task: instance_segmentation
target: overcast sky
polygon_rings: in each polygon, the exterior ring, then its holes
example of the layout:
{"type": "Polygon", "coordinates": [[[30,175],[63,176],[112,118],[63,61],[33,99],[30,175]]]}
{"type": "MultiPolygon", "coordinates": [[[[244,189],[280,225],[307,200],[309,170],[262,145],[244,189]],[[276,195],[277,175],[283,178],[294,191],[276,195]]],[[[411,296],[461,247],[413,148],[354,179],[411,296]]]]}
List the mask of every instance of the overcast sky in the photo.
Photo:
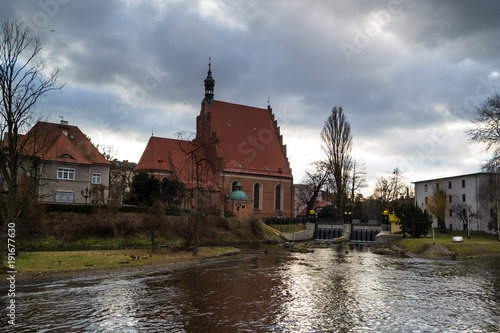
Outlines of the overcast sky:
{"type": "Polygon", "coordinates": [[[359,1],[237,0],[141,1],[14,0],[0,2],[0,20],[14,18],[25,23],[46,44],[43,55],[49,66],[60,68],[65,86],[62,92],[51,92],[38,107],[53,122],[58,122],[61,116],[72,125],[76,125],[97,144],[115,146],[118,158],[138,162],[152,132],[156,136],[174,138],[178,131],[195,131],[195,118],[199,113],[210,56],[215,84],[215,99],[265,109],[269,100],[281,128],[296,183],[301,183],[306,168],[313,162],[324,157],[321,147],[320,132],[334,105],[342,106],[352,128],[354,157],[365,163],[371,193],[375,180],[399,166],[408,182],[477,172],[486,156],[479,147],[469,143],[465,130],[470,128],[471,113],[481,100],[500,90],[500,1],[413,1],[405,0],[359,1]]]}

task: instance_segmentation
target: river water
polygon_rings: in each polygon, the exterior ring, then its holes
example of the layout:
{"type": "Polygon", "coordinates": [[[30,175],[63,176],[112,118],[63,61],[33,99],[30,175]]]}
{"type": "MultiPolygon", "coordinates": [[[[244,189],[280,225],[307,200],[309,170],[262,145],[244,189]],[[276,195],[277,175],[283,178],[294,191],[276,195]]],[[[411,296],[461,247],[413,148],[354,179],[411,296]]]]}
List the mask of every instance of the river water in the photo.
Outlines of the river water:
{"type": "MultiPolygon", "coordinates": [[[[357,245],[342,245],[327,249],[315,249],[314,253],[291,253],[273,246],[255,245],[243,249],[243,258],[234,260],[146,274],[119,274],[110,278],[77,279],[58,282],[19,286],[16,295],[16,327],[8,327],[6,315],[0,317],[1,331],[11,332],[500,332],[500,257],[456,261],[416,259],[374,254],[368,248],[357,245]]],[[[4,310],[7,303],[6,290],[1,288],[1,303],[4,310]]]]}

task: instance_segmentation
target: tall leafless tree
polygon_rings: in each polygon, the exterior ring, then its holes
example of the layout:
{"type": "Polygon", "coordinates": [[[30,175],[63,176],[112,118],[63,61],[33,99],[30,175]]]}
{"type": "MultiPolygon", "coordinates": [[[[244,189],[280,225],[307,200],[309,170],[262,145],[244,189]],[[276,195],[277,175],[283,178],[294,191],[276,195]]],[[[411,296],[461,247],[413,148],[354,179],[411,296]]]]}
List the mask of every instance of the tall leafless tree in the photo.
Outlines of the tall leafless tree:
{"type": "Polygon", "coordinates": [[[331,177],[331,188],[335,203],[337,213],[340,214],[344,211],[344,206],[347,200],[348,183],[351,176],[351,172],[353,164],[353,160],[351,155],[352,147],[352,138],[351,127],[344,114],[342,107],[334,106],[330,115],[325,122],[321,132],[322,148],[326,155],[326,159],[331,177]]]}
{"type": "Polygon", "coordinates": [[[350,191],[351,191],[349,200],[351,205],[354,207],[355,199],[360,190],[367,187],[366,180],[366,166],[363,162],[353,158],[352,167],[352,174],[350,178],[350,191]]]}
{"type": "Polygon", "coordinates": [[[182,173],[182,169],[186,169],[190,179],[187,187],[186,192],[190,193],[190,198],[195,201],[191,211],[195,218],[194,228],[192,237],[193,241],[193,256],[198,255],[199,239],[199,231],[201,222],[201,218],[208,215],[210,203],[210,184],[213,177],[213,172],[220,169],[218,161],[211,158],[210,150],[214,142],[207,142],[201,137],[196,137],[192,140],[187,139],[195,135],[192,133],[182,132],[177,134],[179,147],[186,156],[185,164],[181,166],[180,172],[182,173]]]}
{"type": "MultiPolygon", "coordinates": [[[[27,176],[32,179],[36,176],[36,172],[23,173],[23,166],[27,165],[26,154],[36,155],[33,147],[40,147],[39,138],[28,138],[22,135],[41,118],[35,109],[37,104],[44,95],[50,91],[62,89],[63,85],[58,83],[60,75],[59,68],[47,75],[45,69],[45,62],[37,59],[44,46],[38,38],[31,34],[28,28],[14,20],[9,20],[3,23],[0,38],[0,87],[1,91],[0,108],[0,132],[2,143],[2,149],[0,149],[0,169],[3,187],[1,204],[1,249],[6,245],[6,227],[16,225],[25,206],[19,202],[19,196],[28,193],[33,194],[37,191],[30,191],[20,188],[20,179],[27,176]],[[28,145],[32,146],[28,150],[28,145]]],[[[0,249],[0,266],[4,263],[4,251],[0,249]]]]}
{"type": "MultiPolygon", "coordinates": [[[[497,93],[488,98],[476,108],[476,111],[472,122],[475,128],[468,130],[467,132],[470,137],[470,141],[476,143],[484,144],[486,151],[492,151],[492,156],[483,166],[484,169],[491,172],[499,173],[500,151],[500,94],[497,93]]],[[[500,201],[497,186],[497,215],[497,228],[498,239],[500,242],[500,213],[500,201]]]]}

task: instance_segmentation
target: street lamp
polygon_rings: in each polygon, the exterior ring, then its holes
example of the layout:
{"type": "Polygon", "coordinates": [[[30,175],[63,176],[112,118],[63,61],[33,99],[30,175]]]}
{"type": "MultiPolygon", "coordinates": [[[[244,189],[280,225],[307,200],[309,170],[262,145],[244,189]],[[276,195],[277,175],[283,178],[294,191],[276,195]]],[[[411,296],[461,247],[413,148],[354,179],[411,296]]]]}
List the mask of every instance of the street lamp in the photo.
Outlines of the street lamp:
{"type": "Polygon", "coordinates": [[[85,205],[87,205],[87,200],[90,196],[88,187],[86,187],[84,191],[82,188],[81,193],[82,197],[85,198],[85,205]]]}
{"type": "Polygon", "coordinates": [[[236,204],[237,214],[237,219],[239,219],[239,211],[242,205],[241,202],[237,202],[236,204]]]}

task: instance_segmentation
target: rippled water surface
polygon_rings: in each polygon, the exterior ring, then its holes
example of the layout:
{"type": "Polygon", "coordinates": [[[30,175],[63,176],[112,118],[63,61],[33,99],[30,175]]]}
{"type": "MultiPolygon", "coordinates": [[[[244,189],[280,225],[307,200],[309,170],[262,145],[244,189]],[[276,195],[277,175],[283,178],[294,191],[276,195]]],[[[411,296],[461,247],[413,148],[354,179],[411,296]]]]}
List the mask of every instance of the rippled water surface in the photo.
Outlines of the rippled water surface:
{"type": "MultiPolygon", "coordinates": [[[[73,280],[52,284],[42,284],[20,287],[16,296],[17,320],[16,332],[274,332],[500,332],[500,257],[460,261],[428,260],[373,255],[368,249],[345,245],[332,249],[316,249],[314,253],[301,254],[267,246],[269,254],[265,254],[263,245],[245,249],[243,259],[143,275],[118,275],[114,277],[88,280],[73,280]]],[[[6,306],[6,291],[1,288],[2,308],[6,306]]],[[[7,331],[7,318],[3,316],[0,330],[7,331]]]]}

